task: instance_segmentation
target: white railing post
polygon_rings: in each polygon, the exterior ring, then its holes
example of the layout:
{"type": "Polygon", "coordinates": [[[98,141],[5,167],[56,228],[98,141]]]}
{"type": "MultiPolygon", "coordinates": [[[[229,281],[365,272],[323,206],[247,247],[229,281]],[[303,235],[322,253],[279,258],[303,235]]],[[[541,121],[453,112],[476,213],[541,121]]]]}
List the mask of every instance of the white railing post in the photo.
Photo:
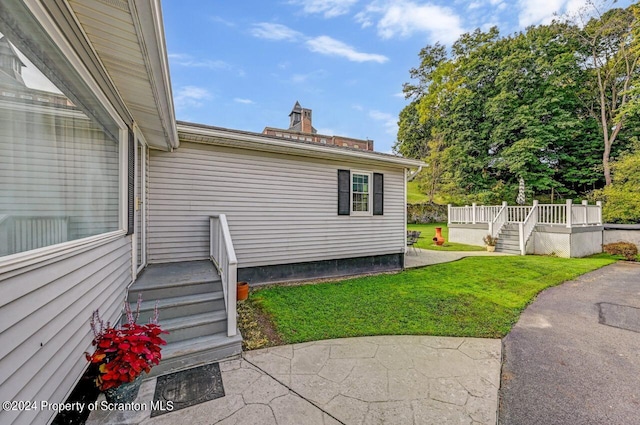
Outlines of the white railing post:
{"type": "Polygon", "coordinates": [[[474,203],[472,203],[472,224],[476,224],[476,209],[477,205],[474,201],[474,203]]]}
{"type": "Polygon", "coordinates": [[[493,236],[493,221],[489,221],[488,226],[488,233],[493,236]]]}
{"type": "Polygon", "coordinates": [[[534,214],[535,214],[533,226],[534,228],[538,223],[539,214],[538,209],[539,201],[537,200],[533,200],[533,209],[535,210],[534,214]]]}
{"type": "Polygon", "coordinates": [[[525,255],[525,251],[524,232],[524,225],[523,221],[518,223],[519,237],[519,242],[521,255],[525,255]]]}
{"type": "Polygon", "coordinates": [[[227,318],[227,336],[233,336],[237,334],[237,309],[236,305],[237,299],[237,261],[226,217],[224,214],[210,216],[210,253],[211,259],[216,266],[222,282],[227,318]]]}
{"type": "Polygon", "coordinates": [[[596,204],[598,208],[598,213],[597,225],[602,225],[602,203],[601,201],[597,201],[596,204]]]}
{"type": "Polygon", "coordinates": [[[581,203],[583,207],[583,214],[584,220],[583,224],[584,226],[588,225],[588,202],[587,200],[583,200],[581,203]]]}
{"type": "Polygon", "coordinates": [[[448,224],[451,224],[452,223],[451,216],[452,205],[450,204],[448,204],[448,224]]]}
{"type": "Polygon", "coordinates": [[[566,202],[566,213],[565,211],[566,219],[566,227],[571,229],[572,225],[572,199],[567,199],[566,202]]]}

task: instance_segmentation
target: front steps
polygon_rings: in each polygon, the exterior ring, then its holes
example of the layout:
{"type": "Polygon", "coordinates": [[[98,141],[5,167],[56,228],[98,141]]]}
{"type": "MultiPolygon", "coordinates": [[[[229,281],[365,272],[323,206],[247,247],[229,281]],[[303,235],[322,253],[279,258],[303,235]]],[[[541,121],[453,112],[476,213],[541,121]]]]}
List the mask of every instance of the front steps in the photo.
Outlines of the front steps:
{"type": "Polygon", "coordinates": [[[221,281],[211,261],[193,261],[187,262],[159,264],[148,266],[129,289],[128,300],[134,310],[139,294],[143,296],[138,323],[147,323],[154,313],[157,300],[161,328],[170,332],[162,336],[168,344],[162,347],[162,359],[159,365],[152,368],[149,377],[160,375],[218,360],[241,353],[242,338],[240,333],[232,337],[227,337],[227,321],[221,281]]]}
{"type": "Polygon", "coordinates": [[[498,241],[496,245],[496,252],[508,253],[510,254],[521,255],[520,249],[519,238],[519,233],[518,224],[508,223],[503,226],[498,236],[498,241]]]}

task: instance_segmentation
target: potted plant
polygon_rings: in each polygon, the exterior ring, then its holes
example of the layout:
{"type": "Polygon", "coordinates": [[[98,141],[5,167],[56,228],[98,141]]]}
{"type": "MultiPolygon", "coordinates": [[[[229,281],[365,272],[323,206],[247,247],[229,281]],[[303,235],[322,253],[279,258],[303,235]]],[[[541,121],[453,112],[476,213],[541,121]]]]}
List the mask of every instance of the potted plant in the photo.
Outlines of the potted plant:
{"type": "Polygon", "coordinates": [[[142,373],[148,373],[153,365],[158,365],[161,359],[160,346],[167,343],[159,336],[167,332],[162,330],[158,324],[158,316],[157,303],[153,316],[148,324],[142,325],[138,324],[140,306],[142,299],[139,295],[135,315],[131,309],[129,303],[125,300],[126,323],[118,327],[111,326],[109,322],[105,323],[100,317],[98,310],[94,311],[91,320],[91,325],[94,335],[92,345],[96,347],[94,354],[85,353],[87,360],[96,367],[96,375],[95,382],[98,389],[104,393],[108,401],[114,403],[134,402],[142,381],[142,373]]]}
{"type": "Polygon", "coordinates": [[[491,234],[487,234],[483,239],[484,242],[486,246],[487,251],[489,252],[493,252],[495,251],[495,247],[497,243],[498,239],[497,237],[493,237],[491,234]]]}

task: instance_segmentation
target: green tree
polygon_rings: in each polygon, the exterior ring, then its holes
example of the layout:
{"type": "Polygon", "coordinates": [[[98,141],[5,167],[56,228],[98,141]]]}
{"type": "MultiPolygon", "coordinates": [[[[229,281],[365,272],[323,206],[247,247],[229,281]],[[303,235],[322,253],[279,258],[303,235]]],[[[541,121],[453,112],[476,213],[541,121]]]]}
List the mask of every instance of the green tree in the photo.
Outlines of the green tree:
{"type": "Polygon", "coordinates": [[[602,166],[606,185],[612,184],[610,164],[613,146],[617,142],[628,123],[630,95],[630,90],[639,84],[640,60],[640,49],[633,45],[634,28],[637,36],[637,17],[632,10],[634,6],[626,9],[611,9],[600,16],[589,19],[580,34],[583,45],[579,51],[590,74],[589,84],[585,99],[591,115],[596,121],[599,127],[603,143],[602,166]]]}
{"type": "Polygon", "coordinates": [[[398,126],[397,140],[393,147],[394,152],[398,153],[405,157],[419,159],[426,157],[429,153],[428,142],[430,138],[431,128],[431,123],[421,121],[417,108],[417,101],[414,100],[402,110],[399,117],[398,126]]]}
{"type": "Polygon", "coordinates": [[[611,166],[612,176],[612,184],[594,193],[593,198],[603,200],[603,221],[611,223],[640,223],[640,149],[622,156],[619,160],[612,162],[611,166]]]}

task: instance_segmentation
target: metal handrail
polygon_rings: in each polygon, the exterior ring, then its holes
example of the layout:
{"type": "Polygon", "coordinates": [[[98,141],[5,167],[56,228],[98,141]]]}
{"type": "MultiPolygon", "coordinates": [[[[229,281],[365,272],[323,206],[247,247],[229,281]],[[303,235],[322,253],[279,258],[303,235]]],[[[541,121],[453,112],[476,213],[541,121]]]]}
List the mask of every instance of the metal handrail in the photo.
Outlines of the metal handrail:
{"type": "Polygon", "coordinates": [[[233,336],[237,334],[237,312],[236,308],[237,294],[236,290],[237,282],[237,260],[225,214],[216,214],[210,216],[210,258],[220,274],[222,284],[227,315],[227,336],[233,336]]]}

